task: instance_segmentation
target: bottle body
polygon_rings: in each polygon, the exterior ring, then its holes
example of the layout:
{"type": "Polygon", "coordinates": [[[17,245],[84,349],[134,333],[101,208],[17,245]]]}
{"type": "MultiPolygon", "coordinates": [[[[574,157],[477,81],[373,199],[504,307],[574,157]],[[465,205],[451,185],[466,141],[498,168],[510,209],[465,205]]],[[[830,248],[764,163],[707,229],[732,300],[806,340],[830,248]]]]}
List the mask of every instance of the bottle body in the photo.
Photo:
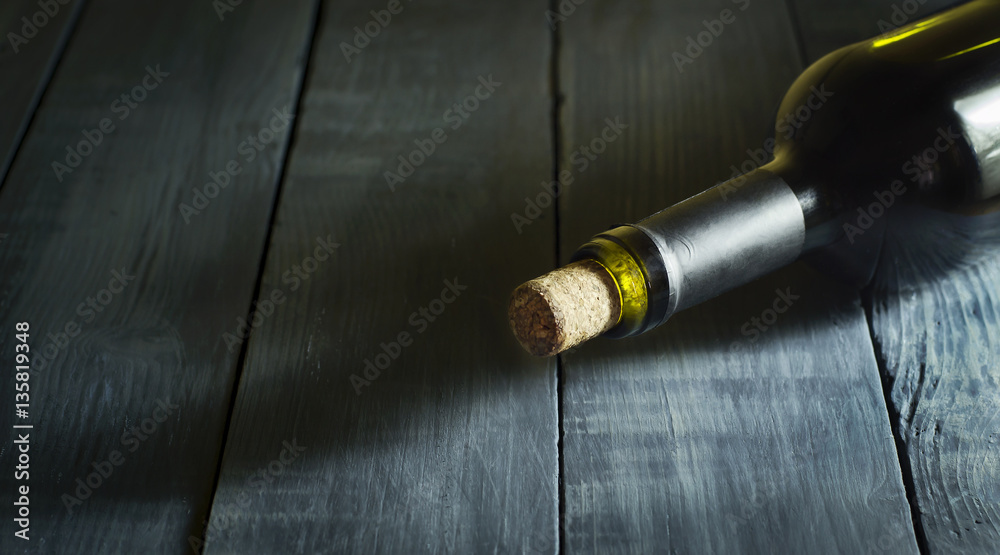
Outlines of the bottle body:
{"type": "Polygon", "coordinates": [[[606,335],[616,337],[635,335],[664,323],[671,315],[802,258],[858,286],[869,283],[875,270],[890,212],[897,205],[917,203],[952,212],[981,213],[1000,209],[1000,54],[1000,2],[979,0],[904,27],[890,34],[839,49],[810,66],[790,88],[781,105],[775,128],[774,161],[631,225],[616,228],[595,237],[578,251],[573,259],[594,258],[608,269],[622,290],[623,312],[620,324],[606,335]]]}

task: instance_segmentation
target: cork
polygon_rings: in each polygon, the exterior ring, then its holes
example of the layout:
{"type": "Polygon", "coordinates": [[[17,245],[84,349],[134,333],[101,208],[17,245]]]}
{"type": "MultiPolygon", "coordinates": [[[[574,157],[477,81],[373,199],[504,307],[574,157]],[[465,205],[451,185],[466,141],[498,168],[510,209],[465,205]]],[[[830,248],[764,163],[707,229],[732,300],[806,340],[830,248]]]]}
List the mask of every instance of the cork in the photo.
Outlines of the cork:
{"type": "Polygon", "coordinates": [[[619,320],[621,312],[621,298],[617,285],[609,272],[600,264],[592,260],[584,260],[569,265],[522,284],[513,293],[510,301],[508,314],[512,331],[524,349],[535,356],[552,356],[589,340],[611,329],[619,320]]]}

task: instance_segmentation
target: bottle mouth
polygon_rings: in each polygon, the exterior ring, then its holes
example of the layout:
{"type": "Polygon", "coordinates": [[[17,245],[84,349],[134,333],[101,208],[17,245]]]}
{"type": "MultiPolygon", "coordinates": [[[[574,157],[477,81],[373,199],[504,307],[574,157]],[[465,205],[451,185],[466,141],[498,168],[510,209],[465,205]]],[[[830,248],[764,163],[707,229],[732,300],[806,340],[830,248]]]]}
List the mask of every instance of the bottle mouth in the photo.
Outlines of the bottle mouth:
{"type": "Polygon", "coordinates": [[[669,284],[663,258],[655,244],[642,230],[630,225],[623,225],[595,236],[576,251],[571,260],[575,262],[586,259],[594,260],[606,269],[616,283],[620,297],[621,314],[616,325],[605,333],[605,337],[618,338],[638,335],[661,324],[670,315],[669,284]]]}

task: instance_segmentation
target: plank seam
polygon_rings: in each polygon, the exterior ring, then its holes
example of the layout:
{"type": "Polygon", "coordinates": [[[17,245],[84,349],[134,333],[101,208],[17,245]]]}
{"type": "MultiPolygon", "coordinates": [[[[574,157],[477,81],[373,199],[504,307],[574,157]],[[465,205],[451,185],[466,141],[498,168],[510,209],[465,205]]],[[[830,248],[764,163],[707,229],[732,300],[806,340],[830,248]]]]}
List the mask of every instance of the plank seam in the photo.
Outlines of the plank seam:
{"type": "MultiPolygon", "coordinates": [[[[558,182],[561,169],[562,132],[561,125],[561,108],[564,100],[560,86],[559,58],[561,51],[561,39],[559,25],[552,21],[550,25],[550,76],[552,161],[553,182],[558,182]]],[[[566,552],[565,541],[565,500],[563,440],[565,433],[563,407],[564,381],[564,365],[563,354],[556,356],[556,397],[558,429],[557,434],[557,495],[558,499],[557,530],[557,552],[561,555],[566,552]]],[[[554,195],[553,204],[555,240],[555,268],[561,263],[560,195],[554,195]]],[[[559,13],[558,0],[549,0],[548,5],[549,13],[559,13]]]]}
{"type": "MultiPolygon", "coordinates": [[[[313,64],[319,27],[322,16],[323,0],[314,0],[313,5],[311,24],[305,46],[304,61],[298,81],[292,108],[293,117],[288,132],[288,139],[285,144],[281,156],[269,218],[255,284],[248,306],[246,317],[249,322],[254,309],[253,304],[260,296],[270,246],[275,226],[288,165],[289,156],[294,147],[299,120],[300,110],[307,86],[309,71],[313,64]]],[[[229,437],[244,368],[254,330],[250,334],[242,344],[238,358],[226,420],[224,425],[218,460],[204,521],[204,528],[197,537],[202,541],[203,553],[207,547],[208,531],[211,525],[211,518],[225,459],[225,452],[229,437]]]]}
{"type": "MultiPolygon", "coordinates": [[[[876,336],[873,324],[874,292],[870,289],[864,297],[865,317],[875,354],[876,361],[882,387],[884,402],[889,420],[889,425],[895,444],[895,449],[906,496],[910,509],[911,520],[918,549],[922,555],[928,555],[931,550],[922,524],[914,480],[906,443],[900,432],[901,421],[899,412],[892,400],[892,392],[895,380],[887,370],[883,347],[876,336]]],[[[913,409],[911,409],[907,422],[911,422],[913,417],[913,409]]],[[[915,407],[916,401],[916,395],[910,405],[915,407]]],[[[920,380],[922,385],[923,377],[923,371],[920,380]]]]}
{"type": "Polygon", "coordinates": [[[0,168],[0,190],[1,192],[11,169],[39,109],[51,82],[78,27],[79,22],[85,8],[88,4],[88,0],[80,0],[74,7],[56,45],[27,108],[26,115],[16,133],[11,147],[0,168]]]}

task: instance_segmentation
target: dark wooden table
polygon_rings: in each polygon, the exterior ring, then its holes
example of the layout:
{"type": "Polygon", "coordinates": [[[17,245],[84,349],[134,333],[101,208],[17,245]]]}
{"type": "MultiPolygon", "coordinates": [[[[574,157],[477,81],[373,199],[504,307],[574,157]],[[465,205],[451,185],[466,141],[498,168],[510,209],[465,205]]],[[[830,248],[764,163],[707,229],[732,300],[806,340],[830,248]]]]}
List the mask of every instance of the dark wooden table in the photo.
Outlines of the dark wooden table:
{"type": "Polygon", "coordinates": [[[174,2],[9,0],[0,5],[0,179],[0,422],[10,435],[0,446],[2,553],[314,553],[321,552],[440,553],[996,553],[1000,548],[1000,374],[1000,248],[984,246],[976,263],[954,267],[890,252],[883,269],[890,282],[863,295],[799,264],[677,316],[662,329],[630,341],[597,340],[556,359],[536,359],[522,353],[506,328],[506,298],[516,284],[566,262],[575,247],[608,225],[636,219],[721,181],[762,148],[783,91],[805,66],[826,52],[943,7],[947,1],[682,0],[657,2],[582,0],[463,3],[438,0],[367,2],[180,0],[174,2]],[[15,416],[17,323],[30,324],[30,398],[27,418],[15,416]],[[779,291],[795,296],[790,310],[751,339],[740,329],[770,306],[779,291]],[[15,537],[20,485],[29,485],[29,542],[15,537]],[[23,445],[29,445],[29,479],[13,479],[23,445]],[[550,185],[565,170],[573,183],[550,185]]]}

